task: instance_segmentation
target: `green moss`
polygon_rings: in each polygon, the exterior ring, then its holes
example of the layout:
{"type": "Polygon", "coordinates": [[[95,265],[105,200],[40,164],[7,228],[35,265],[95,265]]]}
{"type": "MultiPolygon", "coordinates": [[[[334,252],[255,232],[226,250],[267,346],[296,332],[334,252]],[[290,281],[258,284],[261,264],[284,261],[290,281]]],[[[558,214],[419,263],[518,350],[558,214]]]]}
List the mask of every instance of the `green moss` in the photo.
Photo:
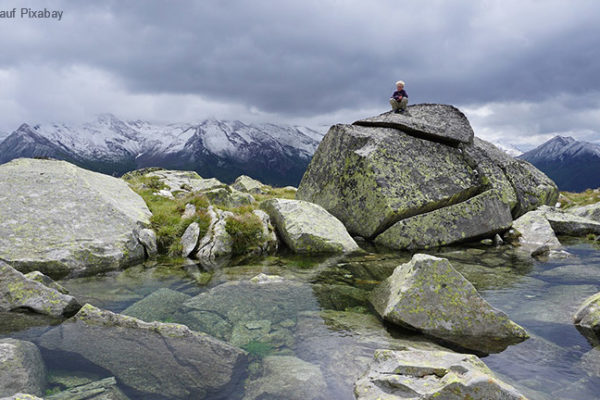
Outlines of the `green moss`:
{"type": "Polygon", "coordinates": [[[233,240],[233,254],[236,255],[247,253],[253,249],[259,247],[264,243],[265,239],[263,235],[263,226],[259,217],[252,213],[248,212],[241,215],[237,215],[227,218],[226,223],[226,230],[233,240]]]}
{"type": "Polygon", "coordinates": [[[259,341],[251,341],[241,348],[248,352],[250,356],[257,358],[263,358],[270,354],[273,350],[273,346],[271,344],[259,341]]]}

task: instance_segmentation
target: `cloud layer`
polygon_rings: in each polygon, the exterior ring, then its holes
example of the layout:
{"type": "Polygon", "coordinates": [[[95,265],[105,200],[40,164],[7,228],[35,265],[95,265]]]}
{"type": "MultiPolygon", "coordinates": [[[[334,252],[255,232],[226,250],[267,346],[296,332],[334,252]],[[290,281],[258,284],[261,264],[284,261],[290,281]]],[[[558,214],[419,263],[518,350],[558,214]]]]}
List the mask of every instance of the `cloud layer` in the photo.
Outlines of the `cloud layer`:
{"type": "MultiPolygon", "coordinates": [[[[404,79],[411,102],[438,102],[455,104],[466,111],[478,132],[528,147],[551,135],[571,133],[581,139],[598,140],[600,83],[596,76],[600,68],[600,4],[594,1],[428,1],[370,1],[340,0],[270,1],[265,0],[177,1],[110,1],[84,2],[73,0],[38,2],[35,7],[64,10],[62,21],[14,19],[0,19],[0,40],[3,55],[0,60],[0,130],[12,130],[21,122],[86,119],[99,112],[111,112],[123,117],[174,121],[200,119],[210,115],[222,118],[254,119],[311,124],[346,122],[365,116],[359,113],[384,111],[395,80],[404,79]]],[[[19,3],[0,0],[0,10],[10,10],[19,3]]]]}

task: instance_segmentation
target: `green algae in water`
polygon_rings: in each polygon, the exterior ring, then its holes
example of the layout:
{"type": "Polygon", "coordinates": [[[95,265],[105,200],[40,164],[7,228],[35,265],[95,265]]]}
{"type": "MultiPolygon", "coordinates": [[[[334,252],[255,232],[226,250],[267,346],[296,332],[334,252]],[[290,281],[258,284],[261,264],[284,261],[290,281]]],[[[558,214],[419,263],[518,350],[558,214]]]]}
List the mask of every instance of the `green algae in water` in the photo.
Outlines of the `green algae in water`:
{"type": "Polygon", "coordinates": [[[264,342],[260,341],[251,341],[242,347],[242,349],[246,350],[252,357],[257,358],[263,358],[272,353],[274,350],[273,346],[269,343],[264,342]]]}

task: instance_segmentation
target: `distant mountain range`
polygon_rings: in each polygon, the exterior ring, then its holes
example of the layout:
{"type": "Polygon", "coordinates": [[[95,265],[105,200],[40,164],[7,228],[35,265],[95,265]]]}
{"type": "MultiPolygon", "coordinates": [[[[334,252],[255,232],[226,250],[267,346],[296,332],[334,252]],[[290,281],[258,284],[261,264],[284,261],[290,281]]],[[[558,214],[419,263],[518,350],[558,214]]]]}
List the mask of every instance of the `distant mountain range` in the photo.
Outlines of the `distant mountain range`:
{"type": "Polygon", "coordinates": [[[518,157],[531,163],[555,181],[560,190],[567,191],[581,192],[589,188],[600,188],[600,145],[588,142],[578,141],[571,137],[556,136],[538,147],[518,157]]]}
{"type": "Polygon", "coordinates": [[[23,124],[14,132],[0,137],[0,164],[21,157],[48,157],[66,160],[82,167],[107,174],[119,176],[129,171],[144,167],[157,166],[171,169],[194,170],[204,177],[214,177],[229,183],[240,175],[245,174],[269,184],[280,186],[298,185],[309,162],[324,134],[305,127],[265,124],[245,124],[239,121],[223,121],[210,119],[197,124],[174,124],[160,125],[142,121],[123,121],[110,114],[102,114],[95,121],[76,126],[64,124],[34,125],[23,124]]]}

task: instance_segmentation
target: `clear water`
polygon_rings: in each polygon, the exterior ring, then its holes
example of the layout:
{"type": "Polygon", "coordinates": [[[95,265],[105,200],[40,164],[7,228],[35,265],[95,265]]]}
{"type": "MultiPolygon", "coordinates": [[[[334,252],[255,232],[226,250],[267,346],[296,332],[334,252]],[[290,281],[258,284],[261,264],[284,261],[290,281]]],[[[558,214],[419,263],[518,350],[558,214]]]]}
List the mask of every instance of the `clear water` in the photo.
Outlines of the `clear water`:
{"type": "MultiPolygon", "coordinates": [[[[370,248],[367,255],[316,257],[282,255],[206,274],[195,266],[175,267],[165,262],[151,262],[102,276],[61,281],[78,300],[116,312],[121,312],[162,287],[199,298],[205,304],[218,304],[214,310],[228,321],[203,320],[193,313],[194,309],[183,307],[161,319],[167,322],[181,322],[247,349],[251,354],[246,383],[248,390],[257,390],[265,380],[262,376],[264,358],[274,355],[292,356],[318,366],[327,386],[322,398],[338,400],[353,399],[353,383],[365,368],[375,349],[408,346],[427,349],[442,348],[421,335],[382,324],[370,309],[366,297],[369,291],[398,265],[409,260],[412,255],[405,253],[382,253],[370,248]],[[282,276],[286,280],[271,295],[244,289],[246,284],[228,289],[224,283],[246,281],[260,273],[282,276]]],[[[450,259],[453,265],[471,281],[491,304],[506,312],[510,318],[528,330],[532,338],[482,359],[494,372],[531,399],[600,399],[600,377],[588,375],[580,360],[592,347],[572,324],[572,316],[584,299],[600,290],[600,245],[591,242],[565,239],[566,249],[574,256],[559,260],[535,261],[514,251],[509,247],[464,247],[448,248],[432,253],[450,259]]],[[[82,382],[108,377],[110,373],[70,354],[43,351],[50,378],[49,389],[66,380],[82,382]]],[[[17,316],[1,315],[0,335],[34,341],[59,321],[29,315],[17,316]]],[[[121,383],[119,387],[133,399],[149,398],[121,383]]],[[[230,398],[242,398],[245,390],[241,384],[230,398]]],[[[274,379],[285,379],[289,371],[280,371],[274,379]]]]}

